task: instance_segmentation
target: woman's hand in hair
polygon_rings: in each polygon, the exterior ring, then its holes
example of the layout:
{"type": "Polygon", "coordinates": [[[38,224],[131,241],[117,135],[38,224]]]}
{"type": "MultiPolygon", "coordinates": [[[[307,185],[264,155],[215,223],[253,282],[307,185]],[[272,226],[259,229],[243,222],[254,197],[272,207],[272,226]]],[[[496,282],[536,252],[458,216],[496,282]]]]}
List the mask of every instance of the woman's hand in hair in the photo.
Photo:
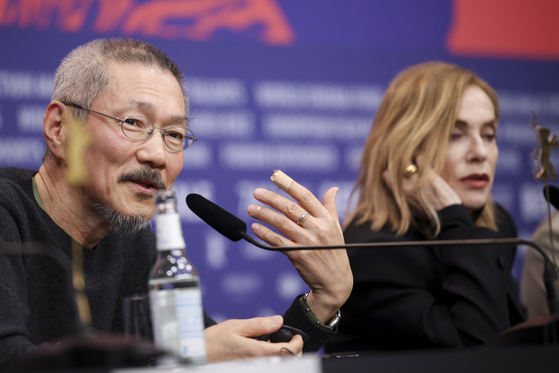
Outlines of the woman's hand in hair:
{"type": "MultiPolygon", "coordinates": [[[[425,166],[421,177],[425,180],[423,188],[423,192],[427,203],[431,205],[436,211],[455,204],[462,204],[460,197],[445,180],[433,171],[429,166],[425,166]]],[[[418,195],[418,191],[419,173],[415,173],[410,178],[403,178],[402,188],[406,194],[406,199],[411,210],[414,215],[418,214],[423,214],[424,209],[422,207],[418,195]]],[[[386,185],[392,189],[393,181],[388,169],[382,174],[386,185]]],[[[424,167],[424,161],[422,153],[415,156],[415,163],[420,169],[424,167]]]]}
{"type": "Polygon", "coordinates": [[[458,204],[462,204],[461,199],[455,191],[441,176],[437,175],[433,172],[434,178],[433,182],[429,183],[425,186],[425,192],[427,201],[431,204],[436,211],[439,211],[444,208],[453,205],[458,204]]]}

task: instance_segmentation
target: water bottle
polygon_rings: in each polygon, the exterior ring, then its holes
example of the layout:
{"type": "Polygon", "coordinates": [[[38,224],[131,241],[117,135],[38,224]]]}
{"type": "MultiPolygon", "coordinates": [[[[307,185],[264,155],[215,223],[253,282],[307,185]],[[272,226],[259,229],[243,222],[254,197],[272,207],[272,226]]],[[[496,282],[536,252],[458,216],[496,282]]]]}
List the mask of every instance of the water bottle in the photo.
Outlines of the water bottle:
{"type": "Polygon", "coordinates": [[[154,341],[157,346],[168,352],[168,356],[160,361],[161,365],[174,363],[198,365],[205,363],[206,357],[204,334],[204,322],[199,277],[197,271],[185,254],[185,243],[182,233],[180,217],[177,211],[177,203],[174,191],[161,190],[156,193],[156,201],[157,213],[155,219],[158,256],[157,260],[151,271],[148,283],[149,288],[152,320],[154,335],[154,341]]]}

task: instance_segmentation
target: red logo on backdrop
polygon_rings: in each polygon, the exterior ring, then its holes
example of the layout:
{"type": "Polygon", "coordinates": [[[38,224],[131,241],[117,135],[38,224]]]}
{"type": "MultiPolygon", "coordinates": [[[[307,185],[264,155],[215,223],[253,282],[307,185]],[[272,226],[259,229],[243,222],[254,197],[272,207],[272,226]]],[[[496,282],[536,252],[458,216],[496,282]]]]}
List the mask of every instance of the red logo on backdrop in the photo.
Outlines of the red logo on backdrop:
{"type": "Polygon", "coordinates": [[[0,0],[0,27],[49,29],[54,28],[67,32],[82,32],[86,26],[86,21],[93,19],[93,31],[97,33],[118,33],[128,36],[139,35],[147,37],[157,37],[173,39],[209,40],[216,31],[225,30],[240,33],[249,29],[255,30],[262,42],[272,45],[289,45],[294,43],[295,35],[281,8],[274,0],[154,0],[148,1],[120,0],[0,0]]]}
{"type": "Polygon", "coordinates": [[[559,1],[547,0],[516,1],[504,0],[454,0],[453,7],[453,20],[447,38],[447,47],[449,51],[457,55],[516,58],[559,59],[559,23],[557,19],[559,15],[559,1]]]}

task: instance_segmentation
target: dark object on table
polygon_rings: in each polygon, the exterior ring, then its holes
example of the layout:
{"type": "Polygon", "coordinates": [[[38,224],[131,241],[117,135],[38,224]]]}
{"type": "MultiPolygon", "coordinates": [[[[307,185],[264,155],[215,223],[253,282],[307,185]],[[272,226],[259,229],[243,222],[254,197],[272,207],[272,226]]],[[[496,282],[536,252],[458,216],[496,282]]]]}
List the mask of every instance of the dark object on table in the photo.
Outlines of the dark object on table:
{"type": "Polygon", "coordinates": [[[72,372],[78,369],[85,369],[89,372],[104,372],[117,368],[140,367],[152,365],[157,357],[162,356],[164,352],[156,348],[152,343],[132,341],[120,335],[90,335],[86,336],[70,337],[54,344],[42,346],[26,357],[12,361],[5,366],[3,371],[10,372],[14,371],[23,372],[47,371],[66,372],[72,372]]]}
{"type": "Polygon", "coordinates": [[[292,339],[294,335],[298,334],[302,336],[304,343],[308,338],[307,334],[300,330],[290,326],[284,325],[275,332],[268,334],[256,338],[254,339],[266,341],[270,339],[270,342],[275,343],[288,342],[292,339]]]}

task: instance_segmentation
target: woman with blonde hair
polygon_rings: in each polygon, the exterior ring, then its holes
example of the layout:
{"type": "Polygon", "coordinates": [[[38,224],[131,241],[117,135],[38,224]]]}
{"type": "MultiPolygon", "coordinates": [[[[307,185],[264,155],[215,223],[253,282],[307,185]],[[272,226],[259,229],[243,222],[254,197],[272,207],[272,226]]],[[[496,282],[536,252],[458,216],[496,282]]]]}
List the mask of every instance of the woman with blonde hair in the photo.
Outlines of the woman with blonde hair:
{"type": "MultiPolygon", "coordinates": [[[[490,195],[498,154],[496,135],[499,111],[496,93],[488,84],[469,71],[454,65],[440,62],[428,62],[411,67],[400,73],[388,87],[364,147],[359,177],[355,190],[359,196],[357,205],[346,221],[344,235],[347,243],[516,237],[516,229],[513,219],[501,206],[493,202],[490,195]]],[[[327,347],[327,352],[385,349],[400,349],[471,346],[483,344],[523,318],[523,311],[517,300],[517,285],[510,275],[516,248],[501,245],[439,246],[418,245],[409,247],[357,249],[350,253],[354,282],[353,292],[344,307],[338,334],[327,347]]]]}

